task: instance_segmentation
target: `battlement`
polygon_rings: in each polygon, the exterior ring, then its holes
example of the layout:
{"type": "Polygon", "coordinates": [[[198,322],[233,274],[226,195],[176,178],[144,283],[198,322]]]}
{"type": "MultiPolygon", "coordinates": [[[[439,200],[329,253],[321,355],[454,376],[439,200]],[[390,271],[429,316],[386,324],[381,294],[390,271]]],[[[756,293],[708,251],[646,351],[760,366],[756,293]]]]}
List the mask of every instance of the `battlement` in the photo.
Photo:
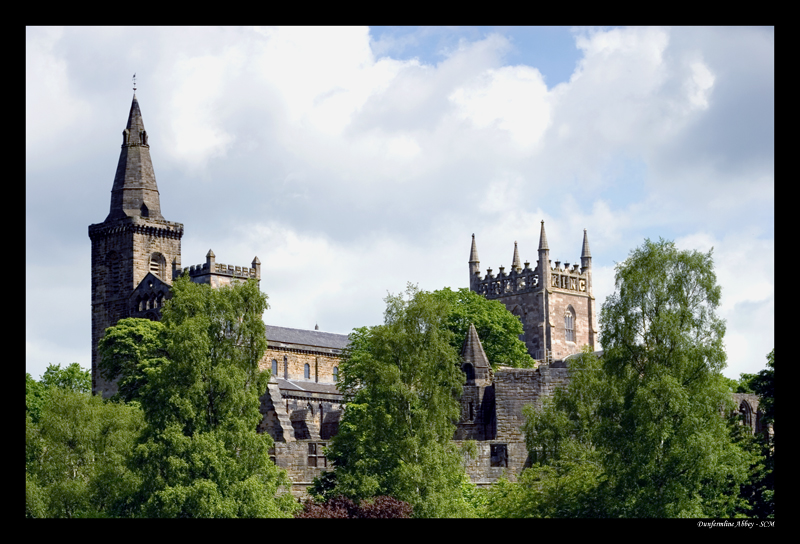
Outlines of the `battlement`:
{"type": "Polygon", "coordinates": [[[255,279],[260,281],[260,261],[256,256],[250,266],[237,266],[220,263],[216,263],[214,252],[210,249],[206,257],[206,263],[189,266],[183,269],[195,283],[209,284],[213,287],[219,287],[223,285],[229,285],[240,280],[255,279]]]}
{"type": "Polygon", "coordinates": [[[90,225],[88,230],[90,239],[101,238],[116,235],[124,235],[130,233],[156,237],[176,239],[180,240],[184,232],[184,227],[182,223],[168,221],[151,218],[145,218],[134,216],[129,216],[123,218],[90,225]]]}
{"type": "Polygon", "coordinates": [[[555,266],[551,268],[550,279],[550,287],[553,288],[586,293],[589,280],[589,275],[586,268],[575,263],[570,269],[570,263],[565,262],[563,268],[560,261],[556,261],[555,266]]]}
{"type": "Polygon", "coordinates": [[[474,290],[489,299],[496,298],[510,294],[536,291],[540,288],[538,265],[536,269],[530,269],[530,263],[526,261],[524,269],[519,270],[512,268],[511,272],[506,275],[504,266],[499,267],[499,272],[497,276],[493,275],[491,268],[487,269],[487,273],[485,277],[481,279],[479,271],[475,275],[474,290]]]}
{"type": "Polygon", "coordinates": [[[211,274],[224,275],[232,277],[250,279],[248,278],[260,279],[256,268],[230,265],[219,263],[214,263],[210,271],[208,263],[189,266],[184,268],[184,272],[188,272],[191,277],[203,275],[211,273],[211,274]]]}

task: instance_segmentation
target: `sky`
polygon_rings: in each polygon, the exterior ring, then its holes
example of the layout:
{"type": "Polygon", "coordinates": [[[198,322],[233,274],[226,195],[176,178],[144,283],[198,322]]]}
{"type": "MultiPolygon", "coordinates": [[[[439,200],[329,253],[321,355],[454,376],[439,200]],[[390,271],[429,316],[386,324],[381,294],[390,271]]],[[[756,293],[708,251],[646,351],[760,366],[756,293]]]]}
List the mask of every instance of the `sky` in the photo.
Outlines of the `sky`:
{"type": "Polygon", "coordinates": [[[482,269],[510,268],[515,240],[522,260],[536,264],[540,225],[544,219],[552,261],[579,263],[584,228],[591,246],[594,295],[600,305],[614,290],[614,268],[648,238],[673,240],[678,248],[712,253],[723,297],[717,313],[726,320],[727,377],[761,370],[774,343],[774,29],[741,27],[640,28],[498,27],[218,27],[30,27],[26,28],[26,371],[37,379],[50,363],[91,367],[90,252],[88,225],[104,221],[131,101],[133,73],[165,219],[184,224],[182,266],[203,263],[210,248],[220,263],[248,266],[256,255],[262,263],[261,289],[269,296],[266,324],[347,334],[352,328],[382,323],[386,294],[403,292],[409,282],[425,290],[468,287],[471,236],[474,232],[482,269]]]}

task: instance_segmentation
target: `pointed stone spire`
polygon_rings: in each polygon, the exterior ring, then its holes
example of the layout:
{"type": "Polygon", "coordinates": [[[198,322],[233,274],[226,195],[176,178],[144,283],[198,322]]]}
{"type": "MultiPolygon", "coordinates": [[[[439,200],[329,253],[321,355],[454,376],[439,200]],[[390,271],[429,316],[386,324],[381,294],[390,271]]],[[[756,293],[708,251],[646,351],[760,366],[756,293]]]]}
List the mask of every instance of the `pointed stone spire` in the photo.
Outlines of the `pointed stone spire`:
{"type": "Polygon", "coordinates": [[[110,212],[106,220],[113,220],[128,217],[141,217],[164,221],[160,208],[159,193],[149,151],[148,137],[145,130],[138,101],[134,94],[127,124],[123,134],[123,142],[112,190],[110,212]]]}
{"type": "Polygon", "coordinates": [[[472,364],[475,369],[482,368],[489,368],[489,362],[474,326],[471,322],[469,330],[462,346],[461,355],[463,361],[472,364]]]}
{"type": "Polygon", "coordinates": [[[583,241],[581,258],[591,258],[591,254],[590,252],[588,240],[587,229],[584,229],[584,236],[583,241]]]}
{"type": "Polygon", "coordinates": [[[516,270],[518,272],[522,270],[522,267],[518,252],[517,242],[515,240],[514,252],[512,262],[512,271],[516,270]]]}
{"type": "Polygon", "coordinates": [[[471,247],[470,258],[469,263],[480,263],[479,259],[476,246],[475,237],[474,232],[472,235],[472,242],[471,247]]]}
{"type": "Polygon", "coordinates": [[[584,235],[582,248],[581,261],[581,265],[582,269],[586,269],[591,267],[591,255],[589,247],[588,237],[586,228],[584,230],[584,235]]]}
{"type": "Polygon", "coordinates": [[[542,219],[541,224],[540,241],[538,250],[549,250],[549,248],[547,242],[546,234],[545,231],[544,222],[542,219]]]}
{"type": "Polygon", "coordinates": [[[472,235],[472,241],[469,264],[470,284],[470,290],[477,291],[479,280],[480,268],[474,232],[472,235]]]}

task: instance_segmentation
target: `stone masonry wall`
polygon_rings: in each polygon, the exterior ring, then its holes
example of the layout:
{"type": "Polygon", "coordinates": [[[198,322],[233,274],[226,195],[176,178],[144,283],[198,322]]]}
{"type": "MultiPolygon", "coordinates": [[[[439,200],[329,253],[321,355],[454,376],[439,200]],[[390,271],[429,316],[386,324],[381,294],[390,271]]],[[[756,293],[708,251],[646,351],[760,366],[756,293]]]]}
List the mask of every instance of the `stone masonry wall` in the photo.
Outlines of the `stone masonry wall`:
{"type": "Polygon", "coordinates": [[[298,380],[304,380],[304,365],[309,363],[310,374],[309,381],[314,381],[320,383],[335,383],[333,372],[334,367],[339,367],[340,358],[334,355],[282,348],[275,348],[269,347],[258,365],[262,369],[271,370],[273,358],[278,364],[278,377],[287,379],[298,380]],[[284,364],[284,357],[286,357],[286,368],[284,364]],[[288,376],[284,373],[288,369],[288,376]]]}
{"type": "Polygon", "coordinates": [[[130,297],[133,291],[150,271],[150,258],[153,253],[160,253],[163,257],[164,266],[159,269],[162,281],[172,284],[172,259],[180,263],[180,241],[183,231],[183,224],[137,217],[131,217],[116,221],[89,226],[89,233],[92,243],[92,365],[93,391],[108,396],[116,390],[115,384],[107,383],[99,374],[97,345],[108,327],[115,325],[119,320],[130,315],[131,305],[130,297]]]}
{"type": "Polygon", "coordinates": [[[549,295],[549,316],[551,335],[552,360],[562,360],[568,356],[580,352],[584,345],[588,345],[594,349],[592,329],[592,324],[590,318],[590,306],[594,301],[588,294],[565,291],[553,288],[549,295]],[[570,305],[574,311],[575,317],[574,325],[575,341],[568,341],[566,337],[565,318],[570,305]]]}

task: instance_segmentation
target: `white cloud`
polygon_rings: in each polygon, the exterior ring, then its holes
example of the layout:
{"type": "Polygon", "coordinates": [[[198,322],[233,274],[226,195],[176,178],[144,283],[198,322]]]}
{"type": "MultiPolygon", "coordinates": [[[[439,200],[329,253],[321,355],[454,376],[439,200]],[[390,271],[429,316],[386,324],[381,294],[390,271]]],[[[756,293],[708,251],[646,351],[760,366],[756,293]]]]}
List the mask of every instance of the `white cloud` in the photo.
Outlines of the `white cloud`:
{"type": "MultiPolygon", "coordinates": [[[[583,228],[589,230],[598,307],[613,287],[613,261],[623,259],[645,236],[675,238],[688,247],[714,246],[729,332],[732,362],[762,350],[756,339],[770,336],[774,286],[767,265],[773,258],[774,179],[771,140],[774,40],[771,33],[753,29],[633,28],[577,31],[575,42],[582,55],[570,80],[547,90],[538,67],[516,57],[514,66],[504,61],[511,42],[497,33],[441,51],[441,61],[398,60],[384,54],[403,44],[371,43],[367,28],[149,28],[26,29],[26,176],[29,243],[26,265],[49,271],[55,247],[88,252],[85,226],[105,213],[134,70],[141,76],[139,92],[165,215],[185,224],[184,263],[200,263],[210,245],[222,262],[246,265],[256,253],[263,262],[263,287],[274,305],[265,319],[274,324],[310,328],[318,318],[322,329],[340,332],[381,321],[385,291],[399,292],[409,280],[427,289],[465,286],[470,234],[475,232],[484,270],[510,264],[515,239],[523,260],[535,261],[541,219],[545,220],[553,259],[579,259],[583,228]],[[745,326],[741,309],[757,313],[760,322],[745,326]],[[118,42],[134,44],[129,51],[110,50],[118,42]],[[97,216],[85,217],[88,198],[97,216]]],[[[89,312],[74,301],[88,301],[88,268],[80,266],[81,282],[63,273],[40,278],[74,294],[60,318],[88,329],[89,312]]],[[[47,311],[47,295],[32,281],[25,287],[31,309],[47,311]]],[[[47,341],[36,341],[27,358],[39,359],[47,341]]],[[[63,350],[86,350],[88,331],[83,340],[63,350]]]]}

